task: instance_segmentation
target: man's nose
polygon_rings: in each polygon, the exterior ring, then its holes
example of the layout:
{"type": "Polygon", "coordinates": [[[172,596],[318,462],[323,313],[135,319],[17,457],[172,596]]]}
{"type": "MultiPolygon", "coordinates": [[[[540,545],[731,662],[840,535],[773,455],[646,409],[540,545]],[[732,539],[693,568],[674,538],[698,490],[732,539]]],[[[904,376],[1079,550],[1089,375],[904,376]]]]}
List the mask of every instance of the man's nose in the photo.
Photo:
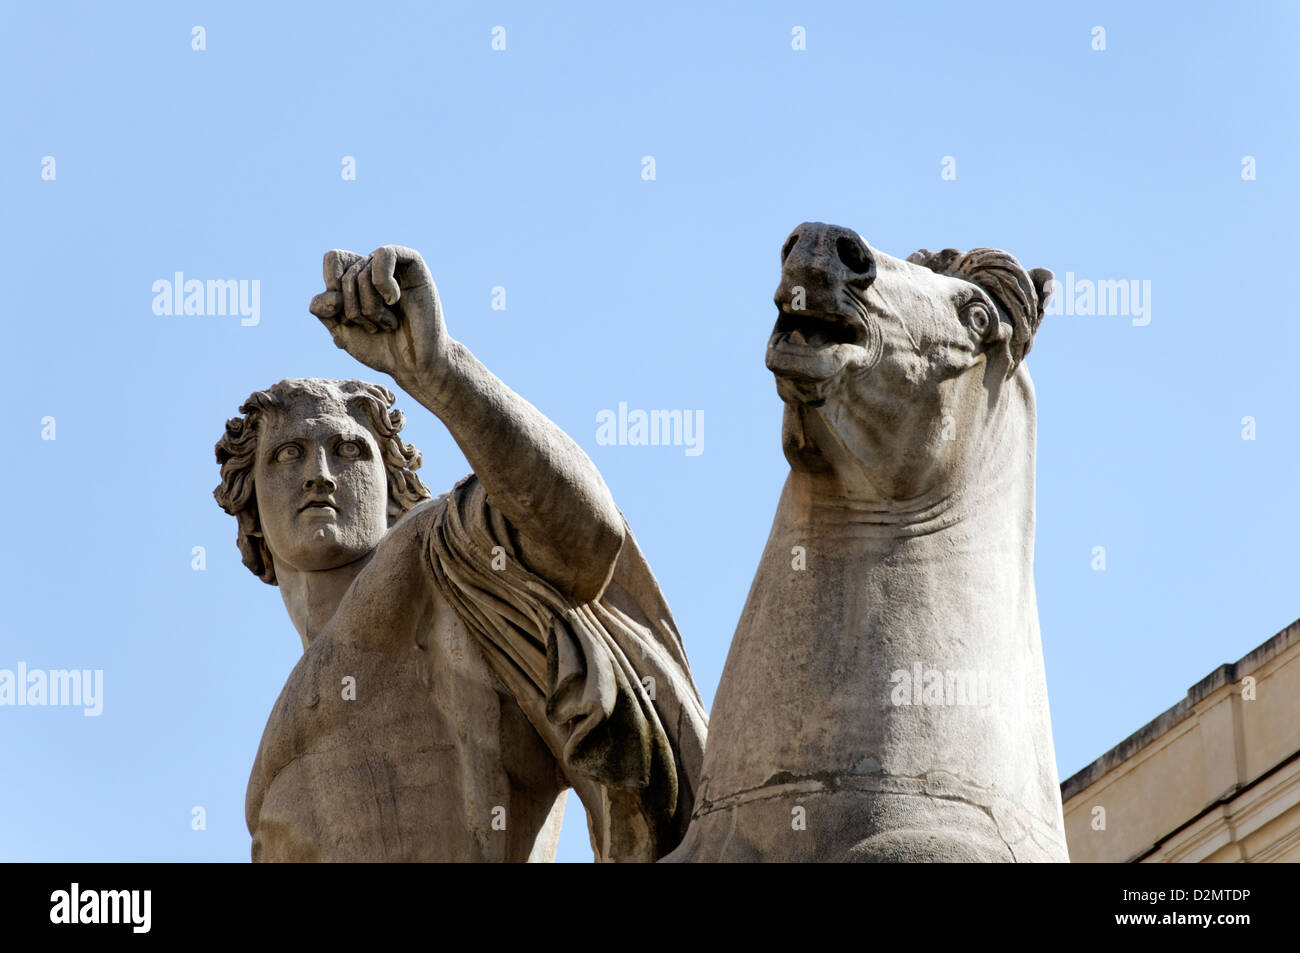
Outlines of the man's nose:
{"type": "Polygon", "coordinates": [[[332,477],[324,448],[318,448],[303,484],[304,490],[317,490],[322,489],[328,492],[332,492],[337,488],[337,484],[332,477]]]}
{"type": "Polygon", "coordinates": [[[774,298],[778,306],[784,309],[797,308],[801,302],[803,310],[831,313],[840,311],[839,294],[846,285],[860,292],[869,287],[876,277],[876,261],[867,243],[853,230],[839,226],[807,221],[792,232],[782,249],[781,283],[774,298]]]}

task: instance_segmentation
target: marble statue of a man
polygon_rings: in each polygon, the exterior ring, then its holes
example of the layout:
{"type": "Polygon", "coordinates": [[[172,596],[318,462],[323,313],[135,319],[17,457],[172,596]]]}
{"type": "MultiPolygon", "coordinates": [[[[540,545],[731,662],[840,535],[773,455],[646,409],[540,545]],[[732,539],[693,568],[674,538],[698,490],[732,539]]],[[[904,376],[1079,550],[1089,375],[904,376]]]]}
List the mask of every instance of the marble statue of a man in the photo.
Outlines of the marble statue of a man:
{"type": "Polygon", "coordinates": [[[310,306],[340,347],[371,368],[391,375],[402,389],[445,422],[474,472],[435,499],[415,474],[421,454],[399,438],[404,419],[389,389],[363,381],[285,380],[248,398],[216,447],[222,477],[215,498],[237,521],[244,564],[266,583],[277,585],[305,648],[271,713],[252,771],[245,804],[254,860],[380,861],[384,860],[511,861],[552,860],[568,787],[582,798],[597,860],[653,861],[676,847],[691,816],[707,721],[673,618],[630,530],[592,462],[566,434],[488,371],[447,332],[434,282],[422,258],[410,249],[387,245],[366,256],[332,250],[324,258],[326,289],[310,306]]]}

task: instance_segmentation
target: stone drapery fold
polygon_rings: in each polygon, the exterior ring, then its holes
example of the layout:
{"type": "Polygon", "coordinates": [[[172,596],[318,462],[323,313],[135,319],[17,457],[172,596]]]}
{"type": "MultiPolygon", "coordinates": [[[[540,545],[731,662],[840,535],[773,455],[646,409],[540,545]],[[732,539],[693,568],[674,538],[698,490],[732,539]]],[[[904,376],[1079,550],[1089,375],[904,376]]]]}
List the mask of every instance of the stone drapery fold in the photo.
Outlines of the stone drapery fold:
{"type": "Polygon", "coordinates": [[[654,861],[677,845],[690,819],[708,722],[667,605],[629,529],[609,583],[599,599],[578,605],[524,565],[518,555],[516,530],[489,504],[484,486],[471,474],[449,492],[432,522],[425,546],[433,577],[442,594],[477,641],[487,661],[547,743],[585,804],[597,860],[654,861]]]}

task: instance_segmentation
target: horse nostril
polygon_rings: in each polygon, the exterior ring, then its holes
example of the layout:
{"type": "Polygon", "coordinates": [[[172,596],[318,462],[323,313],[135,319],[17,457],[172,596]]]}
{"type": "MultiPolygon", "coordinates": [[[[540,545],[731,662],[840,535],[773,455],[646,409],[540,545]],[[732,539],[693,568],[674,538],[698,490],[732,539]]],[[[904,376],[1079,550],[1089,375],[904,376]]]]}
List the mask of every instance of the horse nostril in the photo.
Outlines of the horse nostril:
{"type": "Polygon", "coordinates": [[[781,251],[781,262],[784,264],[789,255],[797,244],[800,237],[798,233],[794,233],[788,238],[781,251]]]}
{"type": "Polygon", "coordinates": [[[846,237],[839,237],[836,241],[836,251],[841,262],[852,271],[857,274],[866,274],[872,271],[874,264],[869,251],[861,241],[846,237]]]}

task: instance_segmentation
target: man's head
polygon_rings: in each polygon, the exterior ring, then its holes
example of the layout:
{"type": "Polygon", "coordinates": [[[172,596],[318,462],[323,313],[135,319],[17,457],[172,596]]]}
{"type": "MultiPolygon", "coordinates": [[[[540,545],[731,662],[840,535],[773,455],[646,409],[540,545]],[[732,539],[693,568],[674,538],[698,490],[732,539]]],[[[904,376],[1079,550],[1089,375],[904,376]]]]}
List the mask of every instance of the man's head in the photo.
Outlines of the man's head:
{"type": "Polygon", "coordinates": [[[431,494],[414,472],[422,463],[420,452],[399,438],[405,416],[393,407],[394,394],[382,386],[355,380],[289,379],[251,395],[238,410],[243,416],[230,419],[215,449],[222,482],[213,492],[218,504],[239,521],[238,545],[245,565],[264,582],[276,584],[276,561],[303,571],[322,571],[347,565],[372,551],[394,520],[431,494]]]}

